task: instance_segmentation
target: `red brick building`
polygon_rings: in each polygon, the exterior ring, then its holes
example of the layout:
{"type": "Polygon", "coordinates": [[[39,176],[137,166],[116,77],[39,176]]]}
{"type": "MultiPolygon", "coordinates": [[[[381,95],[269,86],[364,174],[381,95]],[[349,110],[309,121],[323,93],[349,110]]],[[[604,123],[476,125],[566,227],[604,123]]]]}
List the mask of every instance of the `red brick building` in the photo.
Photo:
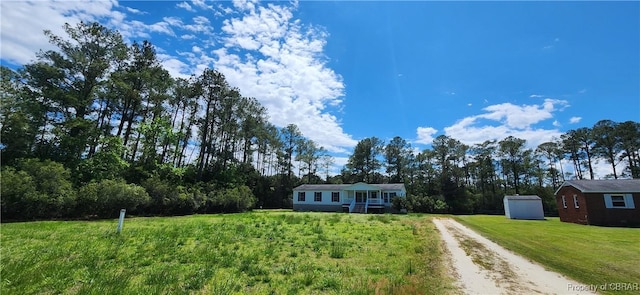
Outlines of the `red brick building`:
{"type": "Polygon", "coordinates": [[[623,180],[573,180],[565,181],[555,193],[558,211],[561,221],[583,224],[609,226],[636,226],[640,225],[640,179],[625,179],[623,180]]]}

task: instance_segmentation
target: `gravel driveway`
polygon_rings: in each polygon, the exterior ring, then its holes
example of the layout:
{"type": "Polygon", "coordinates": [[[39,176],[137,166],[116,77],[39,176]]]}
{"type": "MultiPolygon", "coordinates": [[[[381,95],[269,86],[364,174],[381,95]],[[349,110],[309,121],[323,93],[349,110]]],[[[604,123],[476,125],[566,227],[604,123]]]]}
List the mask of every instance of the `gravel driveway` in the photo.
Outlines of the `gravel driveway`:
{"type": "Polygon", "coordinates": [[[546,270],[541,266],[511,252],[487,239],[452,219],[446,218],[434,218],[433,222],[440,232],[448,252],[451,272],[458,280],[457,284],[464,294],[594,294],[587,285],[579,283],[554,272],[546,270]]]}

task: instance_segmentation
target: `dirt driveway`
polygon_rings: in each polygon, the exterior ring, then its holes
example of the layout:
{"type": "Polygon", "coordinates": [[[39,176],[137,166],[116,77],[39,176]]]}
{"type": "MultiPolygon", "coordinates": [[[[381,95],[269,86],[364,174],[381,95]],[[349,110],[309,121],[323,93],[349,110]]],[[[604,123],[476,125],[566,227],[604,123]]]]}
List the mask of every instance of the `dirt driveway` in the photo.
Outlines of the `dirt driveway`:
{"type": "Polygon", "coordinates": [[[434,218],[433,221],[440,233],[448,251],[451,271],[458,280],[458,285],[465,294],[596,294],[588,286],[569,279],[557,273],[546,270],[541,266],[511,252],[487,239],[452,219],[446,218],[434,218]]]}

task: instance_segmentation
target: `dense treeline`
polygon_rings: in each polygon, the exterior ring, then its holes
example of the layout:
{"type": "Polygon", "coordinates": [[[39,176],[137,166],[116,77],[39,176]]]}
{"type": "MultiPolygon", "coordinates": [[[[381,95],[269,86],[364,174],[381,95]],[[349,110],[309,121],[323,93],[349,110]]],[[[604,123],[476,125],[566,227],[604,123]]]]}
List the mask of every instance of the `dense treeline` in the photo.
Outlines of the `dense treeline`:
{"type": "Polygon", "coordinates": [[[569,131],[556,141],[543,143],[534,150],[527,149],[525,140],[512,137],[471,146],[446,136],[437,137],[430,148],[417,154],[403,138],[396,137],[386,144],[375,136],[359,141],[341,175],[330,176],[333,159],[326,150],[304,136],[294,124],[279,128],[269,123],[265,109],[256,99],[242,96],[240,89],[231,87],[221,73],[211,68],[189,79],[173,78],[160,64],[152,44],[147,41],[126,45],[117,31],[110,30],[97,23],[65,25],[66,37],[45,33],[57,49],[38,53],[37,60],[16,70],[1,66],[0,144],[2,171],[2,220],[21,219],[115,217],[121,207],[137,215],[167,215],[242,211],[257,207],[270,208],[290,208],[292,187],[302,183],[405,182],[410,197],[396,201],[397,206],[420,212],[481,212],[501,210],[502,196],[506,194],[538,194],[544,198],[546,211],[555,211],[552,193],[565,178],[594,178],[593,164],[604,160],[611,165],[611,177],[640,177],[640,123],[602,120],[591,127],[569,131]],[[564,163],[572,163],[573,171],[563,171],[564,163]]]}
{"type": "Polygon", "coordinates": [[[97,23],[80,23],[76,25],[65,25],[66,36],[58,36],[45,32],[56,49],[37,53],[37,60],[14,71],[6,67],[1,67],[2,109],[0,114],[2,159],[2,219],[16,219],[103,216],[114,216],[122,206],[134,214],[188,214],[200,212],[234,212],[247,210],[255,206],[277,208],[290,206],[291,189],[305,171],[312,176],[320,165],[331,161],[325,150],[303,136],[294,124],[280,129],[268,122],[265,108],[254,98],[242,96],[240,90],[229,85],[222,74],[210,68],[188,79],[172,78],[160,64],[153,45],[147,41],[125,45],[120,34],[97,23]]]}
{"type": "Polygon", "coordinates": [[[415,154],[409,143],[399,137],[395,137],[387,144],[375,137],[364,139],[358,143],[339,179],[345,182],[363,181],[372,182],[402,182],[406,184],[409,196],[406,200],[397,200],[396,206],[422,212],[451,212],[455,213],[498,212],[503,210],[502,201],[503,195],[532,194],[541,196],[546,211],[551,215],[557,212],[553,193],[565,179],[595,179],[594,163],[606,162],[610,168],[610,174],[599,176],[607,178],[640,178],[640,123],[631,121],[619,123],[609,120],[601,120],[591,128],[585,127],[569,131],[556,140],[540,144],[534,149],[527,148],[526,140],[509,136],[499,141],[491,140],[471,146],[466,145],[455,139],[442,135],[435,138],[431,148],[415,154]],[[563,171],[565,166],[574,167],[569,171],[563,171]],[[386,168],[383,175],[381,168],[386,168]]]}

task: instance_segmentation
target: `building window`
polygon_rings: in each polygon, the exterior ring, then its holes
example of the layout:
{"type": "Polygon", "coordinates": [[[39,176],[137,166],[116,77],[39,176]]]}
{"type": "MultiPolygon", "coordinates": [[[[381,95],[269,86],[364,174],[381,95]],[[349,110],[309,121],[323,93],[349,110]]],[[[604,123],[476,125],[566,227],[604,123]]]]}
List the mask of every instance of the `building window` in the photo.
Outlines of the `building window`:
{"type": "Polygon", "coordinates": [[[633,200],[633,196],[630,194],[618,194],[612,195],[606,194],[605,196],[604,194],[606,208],[610,208],[631,209],[635,208],[635,206],[633,200]]]}
{"type": "Polygon", "coordinates": [[[314,192],[314,201],[317,202],[322,202],[322,192],[314,192]]]}
{"type": "Polygon", "coordinates": [[[305,202],[305,192],[298,192],[298,201],[301,202],[305,202]]]}
{"type": "Polygon", "coordinates": [[[567,208],[567,204],[566,199],[564,195],[562,195],[562,200],[563,208],[567,208]]]}
{"type": "Polygon", "coordinates": [[[378,197],[377,192],[370,192],[370,198],[373,199],[377,199],[378,197]]]}
{"type": "Polygon", "coordinates": [[[332,202],[339,202],[340,200],[340,193],[338,192],[332,192],[332,202]]]}
{"type": "Polygon", "coordinates": [[[579,205],[577,195],[573,195],[574,206],[575,208],[579,208],[579,205]]]}
{"type": "Polygon", "coordinates": [[[383,197],[384,203],[390,203],[395,196],[396,198],[396,192],[385,192],[384,194],[383,192],[383,197]]]}
{"type": "Polygon", "coordinates": [[[613,207],[626,207],[626,202],[625,204],[624,196],[620,195],[613,195],[615,196],[611,196],[612,204],[613,207]]]}

